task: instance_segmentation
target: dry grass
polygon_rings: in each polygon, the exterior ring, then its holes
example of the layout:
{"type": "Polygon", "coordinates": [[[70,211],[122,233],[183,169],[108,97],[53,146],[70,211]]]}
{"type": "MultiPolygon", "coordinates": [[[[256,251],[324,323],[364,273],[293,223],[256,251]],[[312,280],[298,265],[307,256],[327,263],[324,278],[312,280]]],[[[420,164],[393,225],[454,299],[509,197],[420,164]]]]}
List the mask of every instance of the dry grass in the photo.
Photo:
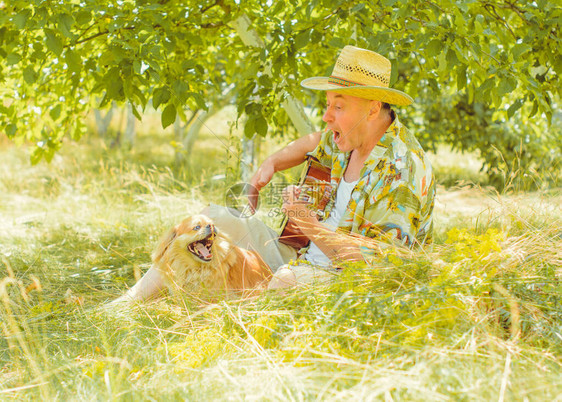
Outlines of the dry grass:
{"type": "MultiPolygon", "coordinates": [[[[14,148],[0,137],[0,318],[4,337],[0,340],[0,399],[34,400],[39,399],[120,399],[429,400],[554,400],[562,394],[562,309],[560,304],[562,273],[562,193],[554,191],[547,193],[503,194],[475,187],[440,188],[436,207],[437,243],[431,253],[389,251],[369,268],[351,265],[334,283],[298,289],[284,296],[269,294],[253,300],[205,305],[189,296],[143,304],[126,315],[108,314],[97,306],[121,293],[148,265],[153,245],[167,227],[211,201],[220,203],[225,183],[211,179],[230,163],[208,132],[201,137],[195,170],[184,174],[172,168],[171,132],[156,136],[141,132],[134,152],[108,148],[95,137],[78,144],[67,144],[50,165],[29,166],[25,148],[14,148]]],[[[264,143],[264,153],[274,146],[264,143]]]]}

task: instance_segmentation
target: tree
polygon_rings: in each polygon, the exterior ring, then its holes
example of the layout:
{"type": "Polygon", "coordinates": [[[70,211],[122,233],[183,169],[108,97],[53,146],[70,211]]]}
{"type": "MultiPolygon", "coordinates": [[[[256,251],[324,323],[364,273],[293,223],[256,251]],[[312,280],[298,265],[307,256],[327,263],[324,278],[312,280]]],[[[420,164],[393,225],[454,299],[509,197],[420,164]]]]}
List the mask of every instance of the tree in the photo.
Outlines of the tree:
{"type": "MultiPolygon", "coordinates": [[[[502,137],[518,126],[517,138],[525,138],[520,148],[532,156],[523,160],[537,160],[543,151],[527,145],[539,142],[552,143],[558,134],[549,125],[560,98],[560,73],[562,69],[560,34],[561,8],[548,1],[437,0],[421,2],[410,0],[385,0],[357,3],[340,0],[274,1],[269,7],[265,2],[253,0],[237,3],[232,0],[198,1],[154,0],[67,0],[60,2],[46,2],[42,0],[4,0],[0,5],[0,94],[2,98],[0,126],[15,141],[32,140],[38,145],[31,160],[52,157],[66,135],[78,140],[85,132],[82,116],[92,107],[104,107],[113,101],[130,103],[139,120],[149,99],[161,113],[164,128],[179,118],[186,121],[185,109],[207,109],[207,99],[216,98],[228,88],[235,88],[238,113],[247,115],[245,134],[271,135],[288,127],[287,115],[279,106],[288,92],[302,100],[311,99],[299,86],[300,78],[330,73],[338,49],[349,43],[375,50],[393,60],[392,84],[416,98],[418,106],[400,111],[427,143],[448,141],[462,150],[481,149],[489,167],[498,163],[488,151],[493,143],[507,160],[516,156],[511,139],[502,137]],[[246,48],[231,23],[246,14],[260,37],[264,39],[264,47],[246,48]],[[492,141],[489,130],[479,130],[483,124],[503,127],[492,141]],[[527,129],[529,122],[537,123],[538,129],[527,129]]],[[[318,107],[325,100],[315,94],[310,104],[318,107]]]]}

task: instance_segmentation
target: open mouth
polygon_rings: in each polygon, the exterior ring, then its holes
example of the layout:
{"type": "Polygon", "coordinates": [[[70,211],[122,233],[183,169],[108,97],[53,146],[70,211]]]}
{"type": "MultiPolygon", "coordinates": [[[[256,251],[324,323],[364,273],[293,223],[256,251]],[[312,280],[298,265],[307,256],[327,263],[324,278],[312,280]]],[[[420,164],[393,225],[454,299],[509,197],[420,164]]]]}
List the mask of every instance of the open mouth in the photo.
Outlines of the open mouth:
{"type": "Polygon", "coordinates": [[[203,261],[208,262],[212,259],[212,252],[211,248],[213,243],[214,238],[214,234],[210,234],[210,235],[203,239],[190,243],[187,247],[188,251],[192,253],[196,257],[203,261]]]}
{"type": "Polygon", "coordinates": [[[333,132],[333,138],[334,142],[337,142],[340,138],[341,136],[340,132],[332,130],[333,132]]]}

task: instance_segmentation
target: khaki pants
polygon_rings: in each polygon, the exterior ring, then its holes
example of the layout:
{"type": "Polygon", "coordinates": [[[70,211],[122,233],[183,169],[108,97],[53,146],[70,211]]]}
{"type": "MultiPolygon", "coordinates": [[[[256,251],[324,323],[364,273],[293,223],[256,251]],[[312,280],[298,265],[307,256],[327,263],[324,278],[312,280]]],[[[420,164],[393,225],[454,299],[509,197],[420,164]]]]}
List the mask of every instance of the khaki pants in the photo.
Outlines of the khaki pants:
{"type": "Polygon", "coordinates": [[[310,264],[304,261],[297,260],[295,263],[281,266],[273,276],[268,286],[268,289],[278,289],[304,285],[310,285],[327,283],[337,277],[339,271],[331,267],[318,267],[310,264]]]}
{"type": "Polygon", "coordinates": [[[325,283],[338,275],[335,268],[327,267],[323,268],[311,265],[304,261],[297,260],[297,251],[293,248],[278,241],[278,233],[266,225],[256,217],[242,218],[237,216],[237,211],[214,204],[212,204],[202,212],[213,220],[218,229],[228,235],[233,242],[240,247],[251,250],[256,251],[270,267],[274,274],[269,285],[269,289],[292,287],[304,284],[314,284],[325,283]]]}
{"type": "Polygon", "coordinates": [[[297,259],[297,251],[293,248],[278,241],[278,233],[269,227],[256,217],[242,218],[237,216],[237,211],[214,204],[212,204],[202,212],[212,219],[219,230],[228,235],[237,246],[257,252],[270,267],[275,274],[279,267],[297,259]]]}

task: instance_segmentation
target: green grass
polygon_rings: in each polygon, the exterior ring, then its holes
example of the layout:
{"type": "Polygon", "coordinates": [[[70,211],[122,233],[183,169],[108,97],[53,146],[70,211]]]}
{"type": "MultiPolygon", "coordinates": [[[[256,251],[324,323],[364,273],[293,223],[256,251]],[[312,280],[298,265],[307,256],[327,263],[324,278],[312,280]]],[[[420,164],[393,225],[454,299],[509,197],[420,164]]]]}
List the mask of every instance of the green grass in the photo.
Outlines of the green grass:
{"type": "MultiPolygon", "coordinates": [[[[149,267],[151,252],[162,232],[185,216],[199,211],[209,201],[220,203],[226,183],[212,178],[233,164],[220,144],[231,143],[227,135],[219,142],[212,132],[204,132],[197,146],[191,171],[174,170],[169,131],[157,136],[141,133],[133,152],[111,149],[93,137],[76,144],[69,142],[51,164],[29,165],[26,148],[16,148],[0,139],[0,317],[3,336],[0,340],[0,399],[33,400],[140,400],[161,399],[360,400],[561,400],[562,388],[562,217],[560,192],[501,194],[469,185],[447,189],[440,187],[436,211],[436,245],[430,253],[391,250],[367,267],[351,266],[332,284],[291,290],[284,296],[272,292],[252,300],[207,304],[187,294],[140,305],[127,314],[109,313],[98,307],[118,295],[149,267]]],[[[458,178],[473,174],[465,170],[458,178]]]]}

